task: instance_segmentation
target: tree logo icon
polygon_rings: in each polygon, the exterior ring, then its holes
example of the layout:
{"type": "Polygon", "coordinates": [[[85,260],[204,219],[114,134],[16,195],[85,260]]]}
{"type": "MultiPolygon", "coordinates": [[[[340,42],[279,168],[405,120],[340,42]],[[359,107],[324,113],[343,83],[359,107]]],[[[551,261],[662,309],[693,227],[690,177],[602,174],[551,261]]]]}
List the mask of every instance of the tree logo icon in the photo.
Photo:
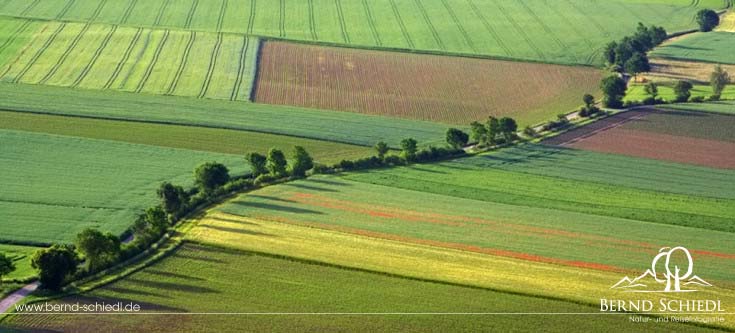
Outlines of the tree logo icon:
{"type": "Polygon", "coordinates": [[[610,288],[613,289],[624,289],[629,292],[693,292],[698,291],[693,287],[711,287],[712,285],[697,276],[693,274],[694,270],[693,260],[690,251],[682,246],[678,246],[673,248],[665,247],[660,249],[658,254],[654,257],[650,269],[646,270],[643,274],[633,279],[626,276],[610,288]],[[662,285],[664,289],[660,289],[662,285]]]}

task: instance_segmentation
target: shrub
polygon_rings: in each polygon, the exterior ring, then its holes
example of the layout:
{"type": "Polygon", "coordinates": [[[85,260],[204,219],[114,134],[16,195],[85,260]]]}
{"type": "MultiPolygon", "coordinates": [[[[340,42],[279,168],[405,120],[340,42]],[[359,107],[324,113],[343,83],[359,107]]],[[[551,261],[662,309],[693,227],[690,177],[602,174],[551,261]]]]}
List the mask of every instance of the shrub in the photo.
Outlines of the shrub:
{"type": "Polygon", "coordinates": [[[393,166],[398,166],[405,165],[406,161],[399,156],[395,155],[389,155],[385,157],[384,162],[385,164],[393,166]]]}
{"type": "Polygon", "coordinates": [[[701,103],[705,101],[705,98],[702,96],[694,96],[696,97],[691,97],[689,101],[693,103],[701,103]]]}
{"type": "Polygon", "coordinates": [[[229,172],[226,166],[215,162],[208,162],[197,167],[195,171],[195,179],[198,186],[204,191],[211,191],[223,185],[229,181],[229,172]]]}
{"type": "Polygon", "coordinates": [[[322,164],[315,164],[312,170],[314,174],[331,174],[335,172],[335,170],[333,167],[322,164]]]}
{"type": "Polygon", "coordinates": [[[227,183],[223,188],[224,191],[228,193],[246,190],[252,188],[254,184],[252,179],[238,179],[227,183]]]}
{"type": "Polygon", "coordinates": [[[709,32],[720,23],[719,16],[714,10],[708,9],[701,9],[696,15],[696,20],[699,26],[700,31],[705,32],[709,32]]]}
{"type": "Polygon", "coordinates": [[[254,185],[259,186],[271,183],[281,178],[282,177],[275,176],[271,174],[263,174],[259,176],[254,180],[254,185]]]}
{"type": "Polygon", "coordinates": [[[79,262],[75,249],[72,245],[60,245],[56,244],[49,248],[39,250],[34,253],[31,262],[32,267],[39,270],[39,280],[41,284],[41,288],[59,291],[69,277],[76,273],[79,262]]]}

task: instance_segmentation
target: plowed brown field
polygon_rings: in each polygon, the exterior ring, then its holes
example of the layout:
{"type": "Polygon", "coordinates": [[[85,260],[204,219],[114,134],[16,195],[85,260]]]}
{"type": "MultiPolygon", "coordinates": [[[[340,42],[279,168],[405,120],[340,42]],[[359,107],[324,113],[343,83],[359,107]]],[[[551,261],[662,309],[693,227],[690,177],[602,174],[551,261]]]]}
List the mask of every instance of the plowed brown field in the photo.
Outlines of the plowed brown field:
{"type": "Polygon", "coordinates": [[[694,112],[666,111],[649,109],[622,113],[576,130],[571,131],[546,141],[544,143],[601,152],[617,154],[728,169],[735,169],[735,135],[731,130],[735,125],[735,116],[694,112]]]}
{"type": "Polygon", "coordinates": [[[570,111],[581,104],[581,96],[585,93],[596,93],[601,71],[592,68],[427,55],[410,54],[305,45],[280,42],[266,42],[263,47],[254,101],[261,103],[291,105],[345,111],[465,125],[476,120],[485,120],[489,115],[514,117],[523,126],[553,118],[557,114],[570,111]]]}

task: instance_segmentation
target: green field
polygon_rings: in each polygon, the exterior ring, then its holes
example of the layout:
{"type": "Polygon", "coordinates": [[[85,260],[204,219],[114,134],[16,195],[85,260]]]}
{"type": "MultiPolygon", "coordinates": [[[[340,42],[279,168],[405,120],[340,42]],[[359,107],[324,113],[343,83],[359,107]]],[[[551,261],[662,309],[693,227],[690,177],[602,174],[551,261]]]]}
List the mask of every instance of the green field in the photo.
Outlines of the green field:
{"type": "MultiPolygon", "coordinates": [[[[650,96],[645,92],[644,87],[645,84],[630,84],[628,87],[624,101],[642,101],[650,96]]],[[[674,101],[676,95],[673,88],[673,83],[669,84],[658,84],[658,97],[665,101],[672,102],[674,101]]],[[[691,96],[696,97],[700,96],[706,98],[710,97],[713,94],[711,86],[708,85],[694,84],[694,87],[691,91],[691,96]]],[[[721,95],[721,99],[726,99],[731,100],[735,99],[735,85],[730,85],[726,86],[721,95]]]]}
{"type": "Polygon", "coordinates": [[[31,258],[34,252],[40,248],[35,247],[16,245],[0,244],[0,252],[10,257],[14,262],[16,269],[8,275],[2,277],[3,280],[24,279],[35,276],[37,272],[31,268],[31,258]]]}
{"type": "Polygon", "coordinates": [[[244,161],[240,155],[220,154],[80,138],[6,130],[0,130],[0,166],[4,171],[0,176],[3,191],[0,195],[0,218],[4,221],[0,227],[0,240],[36,243],[69,242],[81,230],[88,227],[94,227],[120,234],[132,224],[136,215],[156,202],[155,190],[161,182],[168,181],[189,186],[193,185],[193,171],[196,166],[204,162],[216,160],[230,166],[234,174],[242,174],[247,170],[244,161]]]}
{"type": "Polygon", "coordinates": [[[263,133],[211,128],[108,120],[13,112],[0,112],[0,128],[7,129],[118,141],[133,143],[227,154],[243,155],[254,151],[265,153],[271,148],[278,148],[289,154],[294,146],[303,146],[318,163],[336,163],[343,159],[355,159],[374,155],[374,150],[368,147],[263,133]]]}
{"type": "MultiPolygon", "coordinates": [[[[63,23],[53,21],[44,23],[32,40],[19,39],[9,44],[16,48],[27,43],[22,52],[8,60],[0,70],[0,81],[18,83],[38,84],[95,89],[108,89],[132,92],[249,101],[254,80],[259,41],[255,38],[226,34],[146,29],[97,24],[63,23]]],[[[11,25],[18,20],[0,20],[0,24],[11,25]]]]}
{"type": "MultiPolygon", "coordinates": [[[[559,301],[454,285],[434,283],[285,259],[235,250],[189,243],[185,245],[170,257],[125,279],[81,296],[68,297],[56,302],[81,303],[132,301],[141,305],[144,312],[186,312],[291,313],[295,312],[320,313],[428,313],[547,312],[588,313],[597,311],[594,307],[559,301]]],[[[414,330],[428,332],[463,331],[490,331],[507,329],[532,330],[543,325],[547,331],[563,331],[569,325],[583,325],[591,330],[603,331],[612,326],[622,329],[645,329],[652,332],[673,330],[700,331],[705,329],[677,324],[659,325],[629,323],[626,316],[600,316],[591,321],[585,316],[563,316],[531,315],[519,320],[517,316],[399,315],[249,315],[233,316],[211,315],[155,315],[135,316],[134,320],[121,316],[50,315],[12,316],[2,324],[38,330],[47,329],[82,332],[93,326],[96,331],[129,328],[139,331],[173,330],[178,331],[295,331],[326,331],[341,330],[365,332],[414,330]]]]}
{"type": "Polygon", "coordinates": [[[655,1],[627,0],[593,1],[581,0],[558,1],[530,0],[510,2],[468,0],[464,1],[433,0],[429,1],[394,0],[292,0],[270,1],[241,0],[191,1],[148,0],[144,1],[66,0],[11,1],[0,3],[0,14],[15,16],[82,22],[100,22],[124,26],[159,27],[216,32],[225,32],[368,47],[404,49],[471,54],[545,62],[600,65],[602,61],[599,50],[608,42],[633,32],[638,22],[662,25],[672,32],[695,28],[692,18],[700,8],[724,8],[723,0],[705,0],[694,2],[687,0],[655,1]]]}
{"type": "Polygon", "coordinates": [[[45,86],[0,83],[0,110],[11,110],[123,120],[130,120],[231,129],[277,134],[367,146],[372,146],[381,139],[396,147],[403,138],[412,137],[424,144],[443,144],[446,129],[445,125],[435,123],[356,114],[344,112],[264,105],[242,102],[218,101],[174,96],[170,97],[139,94],[133,99],[130,94],[120,92],[83,90],[45,86]]]}
{"type": "Polygon", "coordinates": [[[731,32],[716,32],[697,33],[686,36],[671,42],[666,43],[654,49],[651,53],[651,57],[656,57],[669,59],[695,61],[703,62],[727,64],[735,64],[735,33],[731,32]]]}
{"type": "Polygon", "coordinates": [[[0,66],[1,66],[7,63],[21,51],[23,47],[27,45],[35,34],[43,24],[39,22],[17,19],[4,19],[0,19],[0,66]]]}
{"type": "Polygon", "coordinates": [[[678,110],[701,112],[708,112],[728,114],[735,114],[735,101],[721,101],[717,102],[712,102],[704,104],[696,104],[692,103],[684,104],[674,104],[661,106],[661,108],[667,109],[678,110]]]}

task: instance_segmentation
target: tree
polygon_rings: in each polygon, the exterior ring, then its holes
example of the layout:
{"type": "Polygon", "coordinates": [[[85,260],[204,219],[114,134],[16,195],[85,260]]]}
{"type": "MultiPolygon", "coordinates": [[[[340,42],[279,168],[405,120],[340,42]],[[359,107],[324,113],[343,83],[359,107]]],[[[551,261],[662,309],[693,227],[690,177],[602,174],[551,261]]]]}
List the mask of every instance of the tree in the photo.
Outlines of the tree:
{"type": "Polygon", "coordinates": [[[162,207],[156,206],[147,209],[144,213],[139,216],[134,225],[134,230],[139,236],[151,232],[156,235],[159,235],[165,232],[169,225],[165,212],[162,207]]]}
{"type": "Polygon", "coordinates": [[[650,71],[650,64],[648,59],[646,55],[642,53],[636,52],[625,62],[624,67],[625,71],[635,76],[640,73],[650,71]]]}
{"type": "Polygon", "coordinates": [[[693,87],[693,86],[690,82],[682,80],[679,80],[674,87],[674,91],[676,96],[676,102],[686,102],[689,98],[691,95],[690,91],[693,87]]]}
{"type": "Polygon", "coordinates": [[[34,253],[31,262],[32,267],[39,271],[39,279],[42,288],[56,291],[60,290],[67,278],[76,272],[79,262],[78,257],[72,245],[60,245],[56,244],[49,248],[39,250],[34,253]]]}
{"type": "Polygon", "coordinates": [[[374,147],[379,157],[382,161],[384,159],[389,150],[389,148],[388,144],[382,141],[378,142],[374,147]]]}
{"type": "Polygon", "coordinates": [[[403,158],[408,162],[414,161],[416,157],[416,153],[418,149],[417,146],[418,144],[416,140],[412,138],[408,138],[401,141],[401,145],[402,151],[401,153],[403,158]]]}
{"type": "Polygon", "coordinates": [[[487,128],[482,124],[479,122],[475,121],[470,124],[471,128],[470,136],[473,142],[477,142],[479,144],[483,144],[487,141],[488,131],[487,133],[487,128]]]}
{"type": "Polygon", "coordinates": [[[585,94],[583,97],[583,101],[587,109],[591,108],[594,104],[595,103],[595,99],[593,95],[589,94],[585,94]]]}
{"type": "Polygon", "coordinates": [[[711,74],[710,79],[710,83],[712,87],[713,91],[713,95],[719,98],[726,85],[730,83],[730,78],[728,72],[722,69],[722,68],[719,64],[715,66],[714,70],[711,74]]]}
{"type": "Polygon", "coordinates": [[[603,52],[604,59],[605,59],[608,64],[615,64],[616,62],[616,50],[618,47],[618,43],[614,41],[611,41],[613,42],[608,43],[605,48],[603,52]]]}
{"type": "Polygon", "coordinates": [[[181,186],[175,186],[168,182],[163,182],[157,191],[157,193],[162,202],[162,207],[168,214],[175,215],[179,214],[182,210],[187,204],[189,199],[187,194],[181,186]]]}
{"type": "Polygon", "coordinates": [[[284,177],[288,175],[287,170],[287,161],[283,152],[280,150],[273,148],[268,153],[267,161],[266,166],[270,174],[274,176],[279,178],[284,177]]]}
{"type": "Polygon", "coordinates": [[[708,32],[710,31],[719,24],[719,16],[714,10],[708,9],[701,9],[696,15],[696,20],[700,28],[700,31],[704,32],[708,32]]]}
{"type": "Polygon", "coordinates": [[[454,128],[449,128],[446,133],[446,140],[449,145],[456,149],[459,149],[467,145],[469,138],[468,134],[458,129],[454,128]]]}
{"type": "Polygon", "coordinates": [[[506,144],[512,141],[514,135],[517,130],[517,124],[515,120],[509,117],[504,117],[499,120],[500,133],[505,137],[506,144]]]}
{"type": "Polygon", "coordinates": [[[622,100],[625,95],[626,89],[626,85],[625,80],[616,75],[612,75],[605,78],[601,81],[600,87],[604,94],[603,103],[605,106],[613,108],[618,108],[622,107],[622,100]]]}
{"type": "Polygon", "coordinates": [[[88,263],[89,270],[95,272],[117,259],[120,253],[120,242],[119,238],[110,233],[103,233],[96,229],[88,228],[78,234],[76,240],[76,247],[85,257],[88,263]]]}
{"type": "Polygon", "coordinates": [[[501,134],[501,127],[498,119],[494,117],[490,116],[487,123],[487,135],[486,142],[487,144],[492,145],[496,144],[496,140],[497,136],[501,134]]]}
{"type": "Polygon", "coordinates": [[[250,166],[253,177],[256,177],[260,175],[268,173],[268,169],[266,167],[267,158],[263,155],[258,153],[253,152],[246,155],[246,159],[250,166]]]}
{"type": "Polygon", "coordinates": [[[658,95],[658,88],[657,84],[653,82],[648,82],[644,87],[645,92],[653,98],[655,99],[658,95]]]}
{"type": "Polygon", "coordinates": [[[5,253],[0,253],[0,284],[1,286],[2,278],[3,276],[8,274],[12,272],[16,269],[15,265],[12,259],[4,254],[5,253]]]}
{"type": "Polygon", "coordinates": [[[198,186],[205,192],[210,192],[228,182],[230,178],[229,176],[229,172],[226,166],[215,162],[208,162],[197,167],[195,171],[195,179],[198,186]]]}
{"type": "Polygon", "coordinates": [[[292,174],[295,176],[302,177],[306,175],[306,172],[314,167],[313,159],[303,147],[299,146],[295,146],[293,156],[293,163],[291,167],[292,174]]]}
{"type": "Polygon", "coordinates": [[[649,34],[652,42],[654,46],[656,46],[660,44],[666,40],[668,36],[668,34],[664,28],[660,26],[652,26],[649,30],[649,34]]]}

